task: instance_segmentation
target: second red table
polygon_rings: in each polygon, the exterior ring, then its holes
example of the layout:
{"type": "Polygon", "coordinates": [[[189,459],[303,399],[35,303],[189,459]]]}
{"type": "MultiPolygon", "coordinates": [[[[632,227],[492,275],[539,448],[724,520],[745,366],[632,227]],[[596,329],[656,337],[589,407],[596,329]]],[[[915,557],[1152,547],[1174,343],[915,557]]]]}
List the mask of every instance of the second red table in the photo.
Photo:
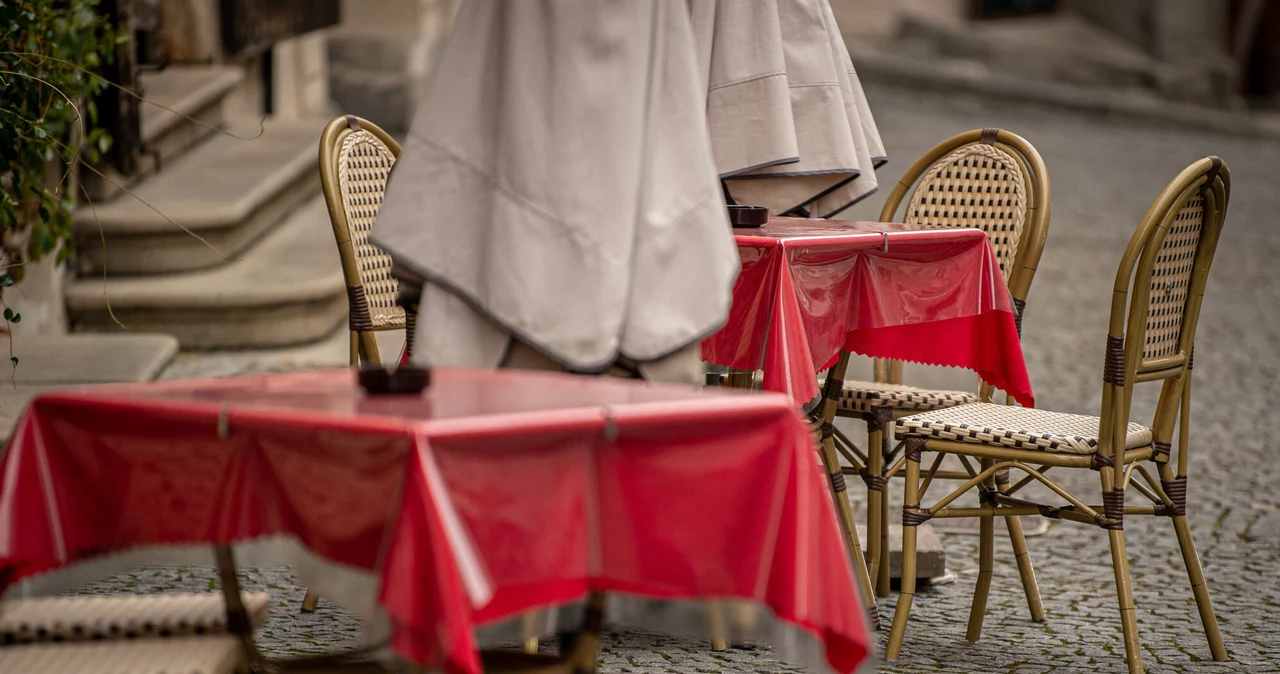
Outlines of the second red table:
{"type": "Polygon", "coordinates": [[[734,288],[733,305],[726,325],[702,343],[704,361],[747,371],[764,370],[763,389],[787,393],[798,406],[812,400],[818,393],[817,374],[834,363],[841,349],[862,355],[972,370],[1028,407],[1035,403],[1023,359],[1012,305],[994,252],[985,234],[977,229],[921,229],[901,224],[772,217],[763,228],[735,230],[743,268],[734,288]]]}

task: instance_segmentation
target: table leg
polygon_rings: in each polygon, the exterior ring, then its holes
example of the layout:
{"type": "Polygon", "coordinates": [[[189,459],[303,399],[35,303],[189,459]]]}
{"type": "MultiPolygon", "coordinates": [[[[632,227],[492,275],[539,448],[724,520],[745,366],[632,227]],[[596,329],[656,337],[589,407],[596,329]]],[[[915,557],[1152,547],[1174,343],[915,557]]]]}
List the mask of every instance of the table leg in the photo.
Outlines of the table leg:
{"type": "Polygon", "coordinates": [[[232,549],[226,545],[215,546],[215,557],[221,589],[226,606],[227,631],[241,643],[241,658],[236,671],[247,674],[252,668],[261,671],[269,671],[265,659],[257,649],[253,640],[252,626],[243,602],[232,549]]]}

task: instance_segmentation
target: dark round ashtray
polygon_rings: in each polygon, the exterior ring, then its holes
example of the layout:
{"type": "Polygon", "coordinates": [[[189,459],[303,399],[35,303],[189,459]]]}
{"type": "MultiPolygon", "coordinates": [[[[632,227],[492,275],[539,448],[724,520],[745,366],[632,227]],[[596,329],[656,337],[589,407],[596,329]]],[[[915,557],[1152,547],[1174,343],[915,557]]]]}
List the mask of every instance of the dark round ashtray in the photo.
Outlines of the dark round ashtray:
{"type": "Polygon", "coordinates": [[[369,395],[417,395],[429,387],[431,378],[430,369],[416,366],[402,366],[392,372],[382,367],[364,367],[359,372],[359,384],[369,395]]]}
{"type": "Polygon", "coordinates": [[[769,215],[768,208],[757,206],[729,205],[728,209],[731,225],[736,228],[757,228],[762,226],[767,223],[769,215]]]}

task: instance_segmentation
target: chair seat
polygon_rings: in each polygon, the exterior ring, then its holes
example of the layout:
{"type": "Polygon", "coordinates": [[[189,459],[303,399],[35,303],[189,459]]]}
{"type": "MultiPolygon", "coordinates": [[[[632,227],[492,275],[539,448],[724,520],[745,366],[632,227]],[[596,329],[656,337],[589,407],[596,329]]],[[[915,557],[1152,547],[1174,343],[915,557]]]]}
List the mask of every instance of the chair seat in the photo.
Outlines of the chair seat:
{"type": "MultiPolygon", "coordinates": [[[[152,595],[100,596],[54,596],[0,601],[0,643],[6,644],[57,641],[78,641],[143,637],[178,637],[226,632],[225,604],[221,593],[165,593],[152,595]]],[[[242,597],[251,626],[255,628],[264,624],[269,616],[269,595],[265,592],[244,592],[242,597]]]]}
{"type": "Polygon", "coordinates": [[[976,392],[933,390],[905,385],[870,382],[866,381],[846,381],[839,403],[839,409],[851,411],[867,411],[873,408],[887,408],[907,410],[930,410],[943,409],[978,402],[980,398],[976,392]]]}
{"type": "Polygon", "coordinates": [[[31,674],[229,674],[234,671],[239,660],[239,642],[234,636],[185,637],[170,639],[101,641],[74,643],[46,643],[22,645],[0,646],[0,672],[31,674]]]}
{"type": "MultiPolygon", "coordinates": [[[[949,441],[1072,454],[1092,454],[1097,452],[1099,419],[1095,417],[1061,413],[989,403],[975,403],[909,416],[897,420],[895,430],[897,437],[920,436],[949,441]]],[[[1140,424],[1129,423],[1124,448],[1129,449],[1144,447],[1152,442],[1152,430],[1140,424]]]]}

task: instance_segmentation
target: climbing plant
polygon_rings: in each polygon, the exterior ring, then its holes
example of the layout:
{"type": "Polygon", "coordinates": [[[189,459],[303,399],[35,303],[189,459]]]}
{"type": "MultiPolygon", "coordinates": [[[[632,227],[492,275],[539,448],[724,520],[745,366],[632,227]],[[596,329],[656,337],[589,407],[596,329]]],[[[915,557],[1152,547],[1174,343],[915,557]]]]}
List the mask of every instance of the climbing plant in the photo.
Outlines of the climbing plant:
{"type": "MultiPolygon", "coordinates": [[[[125,38],[97,10],[98,0],[0,0],[0,292],[22,280],[24,265],[56,252],[59,262],[73,254],[72,215],[77,199],[76,168],[81,161],[97,162],[110,147],[111,137],[98,123],[94,96],[108,84],[92,73],[111,60],[118,46],[125,38]]],[[[5,307],[2,314],[8,323],[19,323],[21,316],[5,307]]]]}

